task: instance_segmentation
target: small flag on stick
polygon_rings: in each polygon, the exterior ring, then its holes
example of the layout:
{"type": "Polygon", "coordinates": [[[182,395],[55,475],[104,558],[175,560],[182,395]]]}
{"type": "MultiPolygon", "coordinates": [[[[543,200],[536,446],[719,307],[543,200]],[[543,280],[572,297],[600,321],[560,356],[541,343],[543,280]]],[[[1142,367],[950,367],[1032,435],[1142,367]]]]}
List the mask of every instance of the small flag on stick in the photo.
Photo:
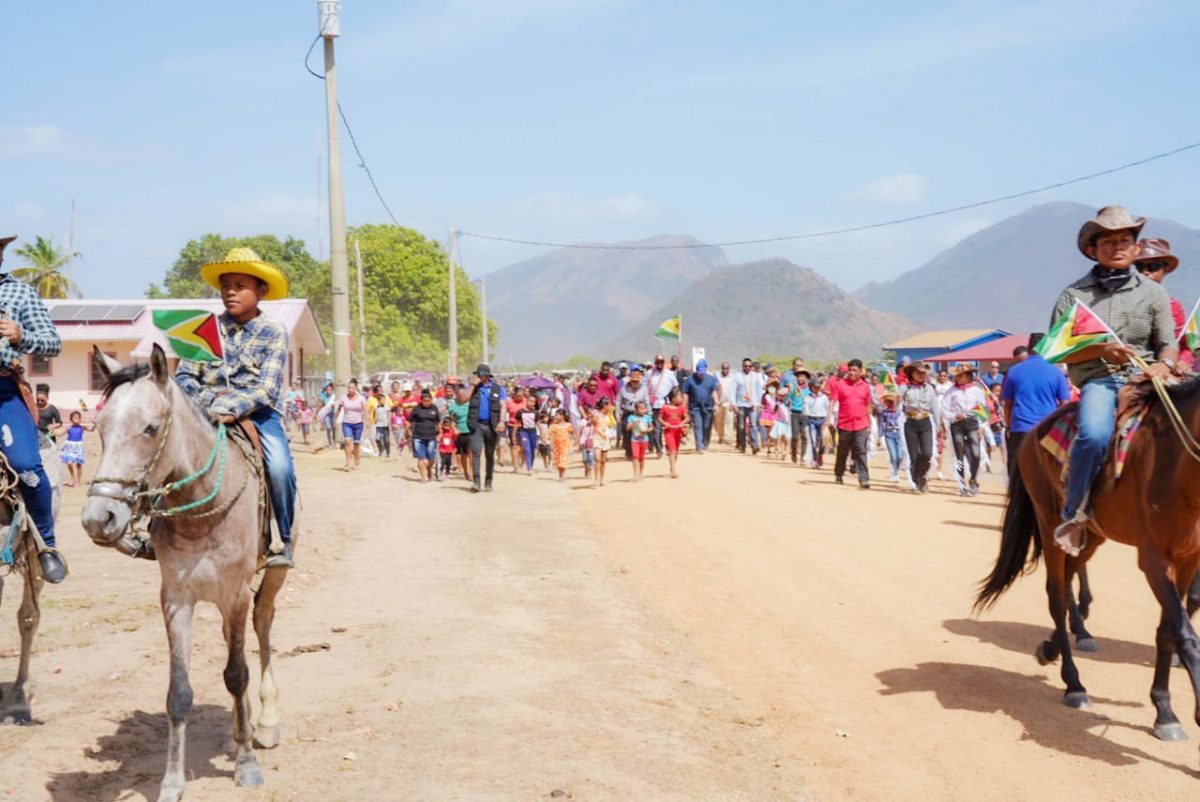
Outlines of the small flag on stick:
{"type": "Polygon", "coordinates": [[[152,315],[154,326],[162,331],[176,355],[182,359],[194,361],[210,362],[223,360],[223,351],[219,326],[215,313],[199,310],[188,310],[171,309],[153,311],[152,315]]]}
{"type": "Polygon", "coordinates": [[[884,393],[898,394],[898,387],[895,375],[890,369],[884,373],[881,379],[881,384],[884,393]]]}
{"type": "Polygon", "coordinates": [[[1181,333],[1181,339],[1184,346],[1190,350],[1195,351],[1200,350],[1200,323],[1197,319],[1197,313],[1200,312],[1200,300],[1198,300],[1191,312],[1185,323],[1181,333]]]}
{"type": "Polygon", "coordinates": [[[655,337],[672,340],[681,340],[681,314],[662,322],[655,333],[655,337]]]}
{"type": "Polygon", "coordinates": [[[1034,350],[1049,362],[1056,363],[1071,355],[1091,346],[1106,342],[1111,337],[1115,337],[1114,332],[1082,301],[1076,300],[1072,307],[1056,322],[1034,350]]]}
{"type": "Polygon", "coordinates": [[[987,424],[990,419],[990,414],[987,408],[984,404],[978,404],[970,410],[970,415],[976,418],[983,424],[987,424]]]}

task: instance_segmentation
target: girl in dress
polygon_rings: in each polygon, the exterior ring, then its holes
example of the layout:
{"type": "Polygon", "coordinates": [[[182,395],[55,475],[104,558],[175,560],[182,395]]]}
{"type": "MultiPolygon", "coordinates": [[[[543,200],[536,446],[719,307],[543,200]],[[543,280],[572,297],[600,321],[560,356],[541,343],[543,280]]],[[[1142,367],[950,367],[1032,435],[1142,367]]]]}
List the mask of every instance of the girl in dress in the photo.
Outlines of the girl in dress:
{"type": "Polygon", "coordinates": [[[787,400],[787,387],[776,387],[775,421],[770,431],[770,439],[774,441],[778,447],[780,460],[784,460],[790,452],[790,441],[792,436],[790,406],[787,400]]]}
{"type": "Polygon", "coordinates": [[[601,397],[598,401],[595,409],[589,413],[593,430],[592,439],[595,456],[595,465],[593,471],[593,487],[603,485],[608,453],[615,441],[616,431],[616,423],[612,411],[612,407],[607,397],[601,397]]]}
{"type": "Polygon", "coordinates": [[[66,439],[60,450],[60,460],[67,465],[70,479],[65,486],[72,487],[82,484],[82,470],[85,463],[85,453],[83,440],[85,431],[94,431],[95,427],[94,423],[83,424],[81,414],[78,410],[70,413],[68,426],[58,426],[56,433],[60,436],[65,435],[66,439]]]}
{"type": "Polygon", "coordinates": [[[573,431],[571,426],[567,419],[566,412],[560,407],[556,407],[554,413],[553,422],[549,429],[550,440],[555,466],[558,472],[558,477],[560,481],[565,478],[571,447],[571,442],[573,431]]]}
{"type": "Polygon", "coordinates": [[[772,433],[776,418],[776,391],[779,386],[777,381],[772,380],[767,385],[763,394],[759,415],[759,425],[766,438],[766,454],[769,458],[772,455],[775,443],[772,433]]]}
{"type": "Polygon", "coordinates": [[[690,422],[690,416],[687,408],[683,401],[683,392],[677,387],[671,390],[667,401],[659,411],[659,421],[663,434],[664,444],[668,453],[670,473],[671,478],[678,478],[676,467],[678,454],[682,439],[690,422]]]}

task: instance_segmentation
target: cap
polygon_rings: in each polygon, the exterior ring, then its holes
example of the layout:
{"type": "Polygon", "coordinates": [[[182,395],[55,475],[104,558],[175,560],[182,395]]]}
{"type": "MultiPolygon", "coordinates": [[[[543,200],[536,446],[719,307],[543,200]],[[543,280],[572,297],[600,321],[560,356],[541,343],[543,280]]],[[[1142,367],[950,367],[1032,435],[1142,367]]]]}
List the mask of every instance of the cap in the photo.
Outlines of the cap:
{"type": "Polygon", "coordinates": [[[636,363],[629,366],[630,372],[643,372],[643,367],[639,364],[636,363]]]}
{"type": "Polygon", "coordinates": [[[477,366],[475,371],[475,375],[481,377],[488,376],[492,375],[491,369],[489,365],[482,363],[477,366]]]}
{"type": "Polygon", "coordinates": [[[630,367],[629,366],[626,362],[622,361],[623,362],[618,363],[617,367],[620,369],[627,369],[630,367]]]}

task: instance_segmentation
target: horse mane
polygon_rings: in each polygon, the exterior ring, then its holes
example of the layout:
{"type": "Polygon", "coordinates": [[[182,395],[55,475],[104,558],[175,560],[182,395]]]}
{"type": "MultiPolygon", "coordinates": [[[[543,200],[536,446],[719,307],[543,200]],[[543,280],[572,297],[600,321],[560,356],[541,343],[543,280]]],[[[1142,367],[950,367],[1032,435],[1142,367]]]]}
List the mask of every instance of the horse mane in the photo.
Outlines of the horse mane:
{"type": "Polygon", "coordinates": [[[1194,402],[1200,395],[1200,374],[1182,382],[1168,387],[1168,394],[1174,402],[1194,402]]]}
{"type": "Polygon", "coordinates": [[[110,374],[102,394],[102,398],[107,401],[115,390],[122,386],[133,382],[148,375],[151,367],[145,363],[134,362],[123,367],[115,373],[110,374]]]}

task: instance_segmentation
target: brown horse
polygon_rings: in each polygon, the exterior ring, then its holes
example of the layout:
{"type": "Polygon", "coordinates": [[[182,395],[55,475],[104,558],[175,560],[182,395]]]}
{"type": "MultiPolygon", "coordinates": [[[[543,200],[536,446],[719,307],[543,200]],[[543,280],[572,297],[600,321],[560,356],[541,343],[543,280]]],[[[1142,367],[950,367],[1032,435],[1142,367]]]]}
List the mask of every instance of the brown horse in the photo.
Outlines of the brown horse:
{"type": "Polygon", "coordinates": [[[126,367],[96,350],[94,356],[106,383],[107,404],[95,421],[104,447],[82,516],[83,527],[98,545],[113,546],[138,513],[151,518],[149,531],[162,576],[160,599],[170,650],[170,676],[167,704],[168,731],[167,764],[160,790],[159,802],[176,802],[183,793],[185,777],[185,728],[193,697],[188,675],[194,606],[199,602],[213,603],[221,612],[228,655],[223,678],[233,700],[233,736],[236,744],[235,783],[244,786],[261,785],[264,779],[252,745],[273,747],[280,737],[270,638],[275,596],[286,578],[287,569],[267,569],[256,592],[252,586],[260,563],[260,483],[264,480],[237,445],[230,444],[172,380],[163,350],[155,344],[149,364],[126,367]],[[249,674],[243,650],[250,607],[260,652],[262,709],[255,730],[250,721],[249,674]]]}
{"type": "MultiPolygon", "coordinates": [[[[1168,684],[1173,653],[1177,653],[1190,676],[1197,701],[1196,718],[1200,724],[1200,641],[1183,604],[1200,561],[1200,466],[1194,463],[1160,401],[1148,411],[1132,444],[1121,478],[1115,481],[1111,462],[1105,466],[1092,489],[1092,518],[1084,548],[1076,559],[1069,557],[1052,540],[1064,497],[1057,464],[1039,442],[1060,415],[1075,406],[1068,406],[1045,421],[1024,441],[1018,454],[1019,476],[1010,483],[999,554],[993,572],[985,579],[975,603],[976,612],[988,609],[1021,574],[1034,567],[1040,555],[1045,557],[1047,595],[1055,629],[1050,638],[1039,645],[1035,655],[1044,665],[1062,656],[1061,676],[1066,685],[1064,703],[1077,709],[1091,706],[1071,653],[1067,627],[1072,577],[1106,539],[1136,547],[1139,565],[1162,609],[1156,636],[1156,660],[1151,699],[1157,711],[1154,734],[1162,740],[1182,740],[1186,736],[1170,705],[1168,684]]],[[[1200,378],[1169,390],[1189,433],[1200,433],[1200,378]]]]}

